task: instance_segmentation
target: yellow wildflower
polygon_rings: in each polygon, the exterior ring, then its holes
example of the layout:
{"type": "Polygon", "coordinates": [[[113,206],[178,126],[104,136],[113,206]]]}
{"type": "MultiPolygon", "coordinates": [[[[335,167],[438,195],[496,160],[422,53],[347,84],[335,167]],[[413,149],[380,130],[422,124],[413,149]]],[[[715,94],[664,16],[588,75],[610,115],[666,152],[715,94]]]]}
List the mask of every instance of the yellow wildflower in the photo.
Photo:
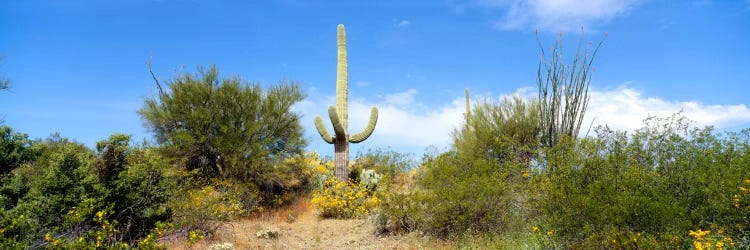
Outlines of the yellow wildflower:
{"type": "Polygon", "coordinates": [[[703,231],[705,230],[698,229],[697,231],[689,230],[689,235],[690,235],[697,239],[702,239],[712,231],[708,230],[703,231]]]}
{"type": "Polygon", "coordinates": [[[533,232],[539,232],[539,227],[537,226],[533,226],[532,229],[533,232]]]}

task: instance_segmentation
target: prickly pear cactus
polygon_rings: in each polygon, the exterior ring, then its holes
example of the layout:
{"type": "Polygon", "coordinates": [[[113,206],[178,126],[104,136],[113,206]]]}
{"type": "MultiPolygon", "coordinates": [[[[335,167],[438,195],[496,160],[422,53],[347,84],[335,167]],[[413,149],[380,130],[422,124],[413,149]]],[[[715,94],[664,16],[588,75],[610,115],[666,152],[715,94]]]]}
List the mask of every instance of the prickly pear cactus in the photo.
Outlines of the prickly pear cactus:
{"type": "Polygon", "coordinates": [[[372,108],[369,121],[364,130],[351,136],[348,131],[348,110],[347,106],[348,98],[348,71],[345,30],[343,25],[339,24],[337,28],[337,46],[338,54],[337,59],[338,63],[337,68],[336,93],[336,106],[329,106],[328,113],[334,129],[334,136],[332,136],[325,127],[320,116],[315,116],[315,125],[319,133],[324,141],[330,144],[334,144],[335,154],[335,174],[338,180],[343,181],[347,179],[348,173],[349,147],[349,143],[358,143],[367,139],[373,132],[377,122],[378,112],[376,107],[372,108]]]}
{"type": "Polygon", "coordinates": [[[361,182],[368,190],[372,191],[376,188],[379,181],[381,179],[381,175],[376,172],[375,170],[371,169],[366,169],[361,172],[359,177],[361,182]]]}

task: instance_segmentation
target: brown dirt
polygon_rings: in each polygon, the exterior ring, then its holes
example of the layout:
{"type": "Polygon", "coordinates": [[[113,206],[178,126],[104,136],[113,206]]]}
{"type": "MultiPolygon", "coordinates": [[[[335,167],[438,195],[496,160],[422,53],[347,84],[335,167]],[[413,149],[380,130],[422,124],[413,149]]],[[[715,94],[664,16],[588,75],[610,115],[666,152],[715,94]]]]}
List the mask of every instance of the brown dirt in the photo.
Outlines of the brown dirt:
{"type": "Polygon", "coordinates": [[[163,242],[171,249],[207,249],[210,245],[226,243],[233,243],[236,249],[445,249],[451,247],[446,243],[417,236],[413,234],[394,236],[377,236],[374,232],[374,227],[369,219],[351,219],[347,220],[331,219],[319,219],[311,207],[308,199],[296,203],[287,208],[263,213],[255,217],[231,222],[219,229],[215,236],[210,239],[202,240],[191,246],[186,246],[184,239],[163,242]],[[277,229],[281,235],[275,239],[261,239],[256,236],[256,232],[267,229],[277,229]]]}

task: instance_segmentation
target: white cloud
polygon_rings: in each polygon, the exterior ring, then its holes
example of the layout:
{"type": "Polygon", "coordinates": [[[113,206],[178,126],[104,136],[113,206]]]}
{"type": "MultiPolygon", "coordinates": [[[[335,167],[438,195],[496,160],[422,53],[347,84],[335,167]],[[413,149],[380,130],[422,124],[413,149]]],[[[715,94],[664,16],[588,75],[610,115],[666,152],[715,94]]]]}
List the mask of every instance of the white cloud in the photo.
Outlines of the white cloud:
{"type": "MultiPolygon", "coordinates": [[[[351,133],[357,133],[367,124],[372,106],[378,106],[379,116],[375,131],[364,146],[369,148],[398,147],[406,147],[419,150],[432,146],[445,149],[451,142],[450,132],[463,123],[465,108],[464,96],[459,94],[449,102],[420,108],[426,106],[419,101],[419,92],[414,88],[405,91],[383,95],[378,101],[372,102],[361,99],[349,98],[349,128],[351,133]]],[[[642,120],[651,115],[665,117],[683,110],[683,114],[700,125],[713,125],[720,129],[738,125],[750,125],[750,109],[743,104],[729,105],[711,105],[693,101],[672,101],[657,97],[648,97],[636,90],[623,86],[616,89],[603,91],[595,90],[590,92],[591,98],[585,119],[580,132],[585,133],[595,116],[594,126],[607,124],[614,129],[633,131],[643,126],[642,120]]],[[[303,125],[309,136],[316,140],[320,140],[311,118],[319,114],[327,121],[327,107],[334,104],[334,97],[330,96],[313,100],[309,99],[295,105],[295,110],[304,114],[303,125]]],[[[494,95],[485,93],[472,93],[472,103],[486,99],[500,100],[501,98],[515,94],[525,97],[536,97],[534,88],[518,88],[513,94],[494,95]]]]}
{"type": "MultiPolygon", "coordinates": [[[[450,144],[450,132],[462,121],[465,108],[464,96],[458,96],[451,102],[432,107],[427,111],[419,107],[424,107],[416,99],[418,93],[417,89],[410,89],[405,91],[383,95],[375,102],[350,97],[348,106],[349,112],[349,129],[351,133],[356,133],[365,127],[369,119],[370,111],[373,106],[378,107],[379,113],[376,129],[367,142],[368,147],[379,148],[390,146],[409,147],[420,149],[430,146],[444,147],[450,144]]],[[[318,139],[317,131],[312,122],[312,117],[319,115],[327,120],[327,107],[334,104],[334,96],[313,100],[309,99],[295,105],[294,110],[303,114],[303,125],[309,136],[318,139]]],[[[327,121],[328,130],[333,133],[327,121]]]]}
{"type": "Polygon", "coordinates": [[[594,126],[606,124],[612,128],[631,131],[643,126],[642,120],[650,116],[665,117],[681,111],[687,118],[696,122],[698,126],[712,125],[718,128],[724,128],[739,124],[750,123],[750,109],[743,104],[727,105],[711,105],[693,101],[672,101],[657,97],[645,97],[639,91],[623,86],[614,90],[604,91],[592,91],[585,121],[582,125],[583,134],[595,116],[594,126]]]}
{"type": "Polygon", "coordinates": [[[502,19],[495,23],[496,28],[504,30],[538,30],[554,32],[562,32],[582,29],[593,30],[597,27],[625,14],[643,0],[477,0],[478,5],[490,9],[496,9],[503,12],[502,19]]]}

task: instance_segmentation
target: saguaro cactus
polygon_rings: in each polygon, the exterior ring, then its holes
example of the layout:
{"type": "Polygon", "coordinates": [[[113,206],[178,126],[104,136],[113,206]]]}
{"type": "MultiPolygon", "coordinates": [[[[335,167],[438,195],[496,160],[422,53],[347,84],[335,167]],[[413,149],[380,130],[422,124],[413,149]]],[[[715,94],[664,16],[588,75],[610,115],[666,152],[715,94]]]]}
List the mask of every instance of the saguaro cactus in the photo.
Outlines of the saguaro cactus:
{"type": "Polygon", "coordinates": [[[465,90],[465,91],[466,112],[465,113],[465,125],[468,131],[470,119],[470,103],[469,94],[469,90],[467,87],[465,90]]]}
{"type": "Polygon", "coordinates": [[[349,147],[349,143],[358,143],[367,139],[373,133],[378,117],[378,111],[376,107],[372,108],[369,121],[365,129],[359,133],[351,135],[348,132],[348,111],[347,107],[348,97],[347,59],[345,29],[340,23],[337,27],[337,44],[338,58],[336,88],[336,106],[329,106],[328,111],[334,130],[334,136],[331,136],[324,124],[320,116],[316,116],[314,121],[317,129],[323,140],[330,144],[334,144],[335,154],[335,174],[338,180],[342,181],[347,179],[348,175],[349,147]]]}

